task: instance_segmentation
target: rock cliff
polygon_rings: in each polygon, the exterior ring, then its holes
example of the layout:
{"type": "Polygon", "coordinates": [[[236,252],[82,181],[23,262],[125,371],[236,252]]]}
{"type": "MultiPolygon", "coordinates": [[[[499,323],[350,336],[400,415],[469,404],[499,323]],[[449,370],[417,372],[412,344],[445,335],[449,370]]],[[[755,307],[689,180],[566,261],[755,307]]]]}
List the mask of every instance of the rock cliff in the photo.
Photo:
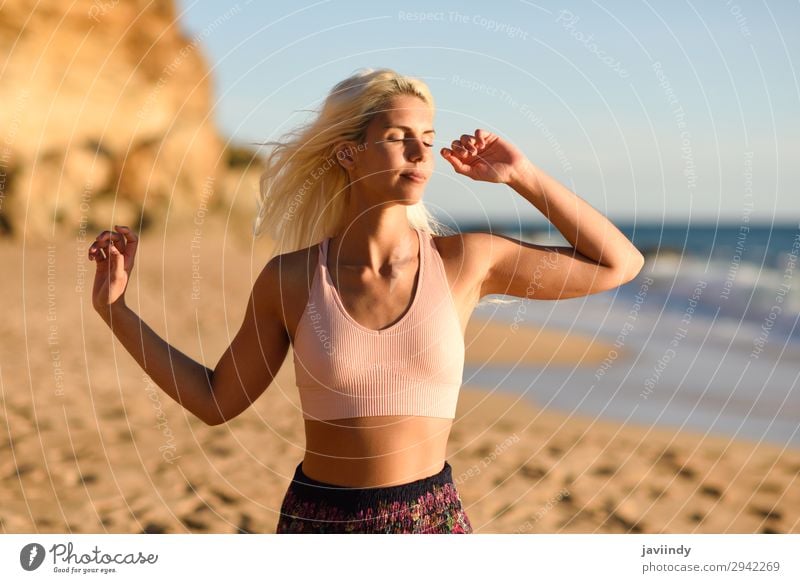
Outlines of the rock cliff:
{"type": "Polygon", "coordinates": [[[0,12],[0,54],[5,55],[0,72],[0,232],[6,236],[46,238],[120,224],[142,228],[167,220],[171,223],[191,223],[197,212],[226,214],[230,211],[250,229],[255,206],[260,164],[251,152],[229,145],[214,123],[212,82],[200,35],[193,38],[182,30],[173,0],[78,0],[67,3],[50,1],[33,4],[24,0],[6,0],[0,12]]]}

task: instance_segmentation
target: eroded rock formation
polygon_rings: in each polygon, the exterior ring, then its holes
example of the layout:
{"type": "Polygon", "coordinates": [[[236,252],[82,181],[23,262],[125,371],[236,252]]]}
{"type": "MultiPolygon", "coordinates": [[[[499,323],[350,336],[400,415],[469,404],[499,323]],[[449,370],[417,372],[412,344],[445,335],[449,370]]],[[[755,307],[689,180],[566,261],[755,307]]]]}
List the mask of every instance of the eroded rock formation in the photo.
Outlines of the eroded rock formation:
{"type": "Polygon", "coordinates": [[[214,123],[212,79],[200,36],[191,37],[181,28],[173,0],[79,0],[71,3],[43,2],[36,5],[23,0],[7,0],[0,11],[0,54],[5,55],[0,71],[0,230],[4,235],[49,238],[58,233],[74,233],[81,229],[107,228],[114,223],[137,225],[164,221],[190,223],[201,204],[226,215],[232,209],[250,228],[260,168],[258,161],[242,165],[242,150],[228,146],[214,123]]]}

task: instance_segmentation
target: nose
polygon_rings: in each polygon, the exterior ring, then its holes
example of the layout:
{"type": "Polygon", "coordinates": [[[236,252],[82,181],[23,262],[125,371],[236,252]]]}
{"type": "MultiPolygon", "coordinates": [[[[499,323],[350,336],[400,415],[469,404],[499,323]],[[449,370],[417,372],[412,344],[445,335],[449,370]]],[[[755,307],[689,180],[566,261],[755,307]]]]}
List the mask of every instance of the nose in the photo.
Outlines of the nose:
{"type": "Polygon", "coordinates": [[[428,148],[425,144],[423,138],[411,138],[406,141],[409,159],[414,161],[424,159],[428,148]]]}

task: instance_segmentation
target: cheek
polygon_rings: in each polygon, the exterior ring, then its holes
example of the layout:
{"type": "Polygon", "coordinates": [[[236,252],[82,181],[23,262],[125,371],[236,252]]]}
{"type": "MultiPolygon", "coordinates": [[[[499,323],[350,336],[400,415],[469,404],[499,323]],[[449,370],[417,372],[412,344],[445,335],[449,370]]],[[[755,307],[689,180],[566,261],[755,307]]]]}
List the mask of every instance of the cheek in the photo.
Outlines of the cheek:
{"type": "Polygon", "coordinates": [[[363,172],[370,180],[385,181],[393,179],[393,171],[404,165],[402,152],[399,148],[395,149],[383,147],[383,148],[377,147],[366,160],[363,166],[363,172]]]}

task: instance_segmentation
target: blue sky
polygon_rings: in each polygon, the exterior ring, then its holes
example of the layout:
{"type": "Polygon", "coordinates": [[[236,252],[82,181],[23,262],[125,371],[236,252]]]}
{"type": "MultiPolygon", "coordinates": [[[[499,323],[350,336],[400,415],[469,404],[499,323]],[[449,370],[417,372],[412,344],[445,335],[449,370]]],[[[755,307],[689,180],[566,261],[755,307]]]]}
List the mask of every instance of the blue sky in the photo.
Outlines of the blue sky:
{"type": "MultiPolygon", "coordinates": [[[[339,1],[303,2],[243,0],[226,4],[205,0],[179,0],[183,29],[201,42],[212,69],[216,99],[214,115],[225,136],[243,143],[277,139],[311,114],[335,83],[362,67],[386,67],[426,80],[437,102],[435,122],[438,147],[481,126],[516,144],[531,160],[612,219],[622,221],[740,221],[743,216],[764,221],[800,218],[800,114],[800,76],[794,67],[800,60],[800,42],[793,32],[800,21],[798,2],[557,2],[407,2],[399,9],[396,4],[339,1]]],[[[541,219],[540,213],[507,186],[476,182],[456,174],[440,156],[425,195],[434,213],[455,219],[541,219]]]]}

